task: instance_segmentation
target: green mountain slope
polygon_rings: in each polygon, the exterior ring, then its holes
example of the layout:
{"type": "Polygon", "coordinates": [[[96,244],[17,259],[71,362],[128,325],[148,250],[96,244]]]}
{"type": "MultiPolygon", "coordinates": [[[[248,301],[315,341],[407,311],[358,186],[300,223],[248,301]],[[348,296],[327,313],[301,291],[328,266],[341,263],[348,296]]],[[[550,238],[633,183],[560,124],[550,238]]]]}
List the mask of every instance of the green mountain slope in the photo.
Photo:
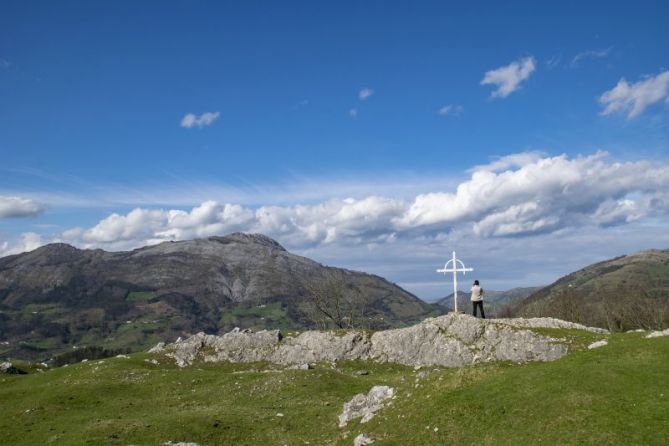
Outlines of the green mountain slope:
{"type": "MultiPolygon", "coordinates": [[[[521,300],[526,298],[542,288],[538,287],[519,287],[504,291],[497,291],[484,289],[484,307],[487,316],[498,316],[499,312],[521,300]]],[[[472,309],[470,299],[471,293],[467,291],[458,291],[458,303],[459,309],[469,313],[472,309]]],[[[453,306],[453,292],[451,294],[434,302],[437,305],[448,311],[452,310],[453,306]]]]}
{"type": "Polygon", "coordinates": [[[425,368],[421,370],[396,365],[359,362],[317,365],[314,370],[290,370],[264,364],[221,364],[199,363],[181,370],[163,356],[144,353],[125,358],[111,358],[28,375],[0,375],[0,398],[3,410],[0,427],[4,444],[23,445],[50,443],[62,445],[109,444],[159,445],[171,441],[195,442],[202,446],[225,445],[351,445],[358,434],[365,432],[382,445],[402,445],[485,444],[494,445],[546,444],[669,445],[669,430],[666,425],[669,402],[666,380],[669,357],[669,337],[648,339],[639,333],[618,333],[608,336],[609,345],[590,351],[583,346],[603,336],[584,332],[553,330],[551,335],[572,338],[571,353],[558,361],[520,365],[492,363],[456,369],[425,368]],[[343,405],[357,393],[365,393],[374,385],[394,386],[397,397],[366,424],[354,419],[343,429],[336,424],[343,405]]]}
{"type": "Polygon", "coordinates": [[[648,250],[594,264],[561,278],[551,285],[542,289],[520,302],[514,311],[514,315],[529,316],[551,316],[576,322],[608,328],[614,330],[625,330],[639,328],[663,328],[669,324],[669,250],[648,250]]]}
{"type": "Polygon", "coordinates": [[[297,329],[328,325],[328,319],[314,307],[313,291],[323,292],[323,285],[332,284],[330,291],[345,304],[339,319],[348,324],[355,315],[354,325],[376,329],[408,325],[435,313],[435,309],[399,287],[377,276],[322,265],[309,259],[289,253],[275,241],[262,235],[234,234],[228,236],[179,242],[169,242],[125,252],[107,252],[100,250],[80,250],[65,244],[48,245],[31,252],[0,259],[0,356],[41,360],[76,347],[96,345],[111,349],[144,349],[158,342],[201,331],[216,333],[220,330],[227,331],[235,327],[259,329],[266,328],[297,329]]]}

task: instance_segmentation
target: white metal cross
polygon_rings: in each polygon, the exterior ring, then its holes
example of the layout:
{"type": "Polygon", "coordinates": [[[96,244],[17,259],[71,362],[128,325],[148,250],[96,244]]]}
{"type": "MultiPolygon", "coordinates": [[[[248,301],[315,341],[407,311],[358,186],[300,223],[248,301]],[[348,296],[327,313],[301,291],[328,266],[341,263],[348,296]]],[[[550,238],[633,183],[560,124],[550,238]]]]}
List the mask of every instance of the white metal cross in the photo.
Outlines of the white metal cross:
{"type": "Polygon", "coordinates": [[[454,310],[457,314],[458,311],[457,298],[457,273],[461,272],[464,274],[469,271],[469,272],[473,271],[473,268],[466,268],[464,264],[460,259],[456,259],[456,254],[453,250],[453,258],[446,262],[443,269],[438,269],[437,272],[446,274],[448,272],[452,272],[453,274],[454,301],[454,310]],[[458,269],[458,264],[462,266],[458,269]],[[448,265],[452,263],[451,267],[448,265]]]}

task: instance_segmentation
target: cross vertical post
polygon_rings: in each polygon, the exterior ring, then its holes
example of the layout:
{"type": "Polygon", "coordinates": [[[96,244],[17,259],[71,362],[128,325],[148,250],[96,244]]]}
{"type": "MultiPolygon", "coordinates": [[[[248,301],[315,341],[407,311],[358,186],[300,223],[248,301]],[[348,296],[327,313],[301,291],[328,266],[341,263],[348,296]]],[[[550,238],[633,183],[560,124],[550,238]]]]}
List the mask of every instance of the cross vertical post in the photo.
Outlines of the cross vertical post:
{"type": "Polygon", "coordinates": [[[469,271],[473,271],[473,268],[466,268],[463,262],[455,257],[457,252],[453,251],[452,258],[445,264],[443,269],[438,269],[437,272],[446,274],[448,272],[452,272],[453,276],[454,298],[454,312],[458,313],[457,292],[457,273],[461,272],[464,274],[469,271]],[[449,268],[449,266],[452,262],[452,264],[449,268]]]}

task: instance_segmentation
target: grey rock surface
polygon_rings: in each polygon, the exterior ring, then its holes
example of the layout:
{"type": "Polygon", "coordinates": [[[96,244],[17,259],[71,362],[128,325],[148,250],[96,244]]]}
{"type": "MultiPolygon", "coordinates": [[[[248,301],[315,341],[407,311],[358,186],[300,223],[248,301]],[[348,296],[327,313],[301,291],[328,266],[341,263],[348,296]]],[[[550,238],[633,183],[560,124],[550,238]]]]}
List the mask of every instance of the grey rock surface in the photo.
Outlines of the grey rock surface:
{"type": "Polygon", "coordinates": [[[374,439],[373,439],[366,434],[362,433],[355,437],[353,445],[356,446],[365,446],[374,443],[374,439]]]}
{"type": "Polygon", "coordinates": [[[0,373],[11,374],[24,374],[27,373],[17,368],[10,362],[3,362],[1,363],[0,364],[0,373]]]}
{"type": "Polygon", "coordinates": [[[537,318],[526,318],[504,319],[495,319],[492,321],[498,321],[506,324],[512,326],[524,328],[548,328],[571,329],[577,329],[602,334],[610,334],[609,330],[596,327],[588,327],[584,325],[554,318],[544,317],[537,318]]]}
{"type": "Polygon", "coordinates": [[[418,367],[430,365],[457,367],[491,361],[511,361],[519,363],[530,361],[552,361],[565,355],[568,350],[567,341],[535,333],[522,327],[576,328],[570,323],[546,318],[526,320],[510,319],[485,320],[462,314],[451,313],[445,316],[427,319],[411,327],[382,331],[371,334],[361,331],[336,332],[330,331],[307,331],[296,336],[283,338],[279,330],[253,332],[249,330],[234,330],[221,336],[199,333],[190,337],[165,346],[164,353],[175,360],[179,366],[184,367],[199,359],[209,362],[225,361],[234,362],[246,362],[265,361],[288,366],[346,360],[367,360],[396,363],[418,367]]]}
{"type": "Polygon", "coordinates": [[[608,341],[604,339],[604,340],[597,341],[590,344],[587,348],[591,350],[594,349],[602,347],[608,345],[608,341]]]}
{"type": "Polygon", "coordinates": [[[647,338],[653,338],[660,337],[669,336],[669,329],[666,329],[662,331],[654,331],[650,333],[645,337],[647,338]]]}
{"type": "Polygon", "coordinates": [[[348,402],[344,404],[342,413],[339,416],[339,427],[345,427],[349,421],[353,419],[362,418],[361,423],[366,423],[374,417],[377,411],[382,408],[386,400],[393,397],[394,393],[394,389],[388,386],[380,386],[378,385],[371,388],[367,395],[361,393],[356,395],[348,402]]]}

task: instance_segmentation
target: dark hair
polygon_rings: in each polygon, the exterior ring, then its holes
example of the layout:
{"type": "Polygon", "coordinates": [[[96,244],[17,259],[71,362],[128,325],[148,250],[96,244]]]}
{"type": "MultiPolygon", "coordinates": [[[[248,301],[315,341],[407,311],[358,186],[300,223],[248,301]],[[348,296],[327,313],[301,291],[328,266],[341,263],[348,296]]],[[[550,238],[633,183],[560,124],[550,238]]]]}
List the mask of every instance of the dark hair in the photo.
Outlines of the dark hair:
{"type": "Polygon", "coordinates": [[[479,281],[477,280],[475,280],[474,283],[474,285],[479,285],[479,281]]]}

